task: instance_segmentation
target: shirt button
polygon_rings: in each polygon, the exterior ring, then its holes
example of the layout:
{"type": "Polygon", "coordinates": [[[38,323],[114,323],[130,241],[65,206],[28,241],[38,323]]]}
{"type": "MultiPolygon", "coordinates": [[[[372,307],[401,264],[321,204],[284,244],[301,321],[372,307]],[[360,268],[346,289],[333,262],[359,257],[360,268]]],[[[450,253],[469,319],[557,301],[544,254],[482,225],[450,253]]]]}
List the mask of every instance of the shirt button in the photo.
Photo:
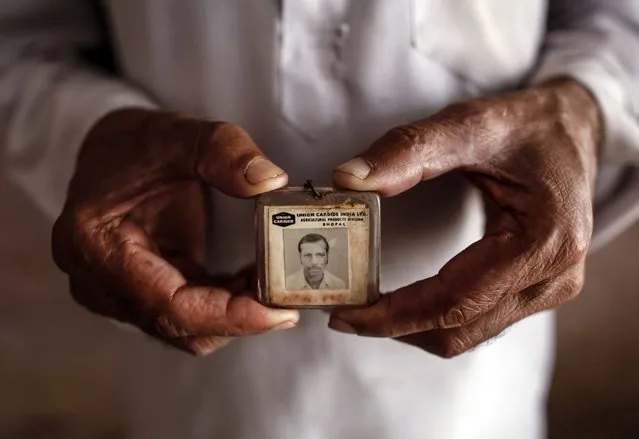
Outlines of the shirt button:
{"type": "Polygon", "coordinates": [[[331,70],[333,75],[339,78],[343,78],[345,75],[345,70],[343,60],[343,47],[349,32],[350,28],[347,23],[342,23],[335,28],[335,33],[332,45],[334,58],[331,64],[331,70]]]}
{"type": "Polygon", "coordinates": [[[342,23],[335,29],[336,36],[338,40],[342,41],[347,37],[350,30],[350,26],[346,23],[342,23]]]}

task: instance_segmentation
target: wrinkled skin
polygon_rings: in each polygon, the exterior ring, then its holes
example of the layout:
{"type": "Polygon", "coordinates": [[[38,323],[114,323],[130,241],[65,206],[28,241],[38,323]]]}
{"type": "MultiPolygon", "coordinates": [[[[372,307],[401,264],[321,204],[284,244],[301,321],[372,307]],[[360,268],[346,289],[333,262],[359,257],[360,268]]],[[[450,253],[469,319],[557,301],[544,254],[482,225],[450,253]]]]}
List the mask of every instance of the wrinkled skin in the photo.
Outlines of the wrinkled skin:
{"type": "Polygon", "coordinates": [[[296,311],[269,309],[256,302],[251,296],[250,269],[236,275],[209,278],[203,268],[205,233],[203,184],[209,184],[229,195],[244,198],[285,186],[288,175],[265,158],[245,132],[232,124],[206,122],[183,118],[173,114],[139,109],[126,109],[109,114],[95,125],[85,139],[69,189],[65,206],[52,231],[52,254],[58,266],[69,275],[71,293],[78,302],[94,312],[136,326],[151,336],[184,350],[199,355],[208,354],[225,345],[234,337],[293,327],[300,317],[296,311]]]}
{"type": "MultiPolygon", "coordinates": [[[[392,129],[352,163],[334,171],[335,186],[393,196],[446,172],[463,172],[482,191],[486,199],[488,223],[485,236],[446,264],[437,275],[385,295],[368,309],[334,311],[329,326],[335,330],[369,336],[392,337],[446,358],[458,355],[501,333],[505,328],[531,314],[555,307],[577,295],[582,288],[585,258],[592,230],[592,196],[596,172],[596,148],[602,134],[597,104],[577,82],[564,80],[526,91],[456,104],[422,121],[392,129]]],[[[96,313],[135,325],[155,338],[195,354],[210,354],[236,337],[293,327],[300,317],[296,311],[267,309],[252,299],[251,271],[212,279],[203,271],[204,201],[200,185],[209,184],[231,196],[244,198],[286,186],[287,175],[264,158],[247,134],[235,125],[193,120],[162,112],[133,109],[116,111],[99,121],[85,139],[63,211],[52,232],[53,259],[69,276],[72,295],[81,304],[96,313]]]]}
{"type": "Polygon", "coordinates": [[[455,104],[424,120],[392,129],[357,158],[334,171],[334,184],[348,189],[376,191],[385,196],[394,196],[424,181],[452,171],[462,172],[483,193],[487,207],[487,224],[485,236],[448,262],[437,275],[384,295],[375,305],[364,309],[334,311],[329,326],[340,331],[369,336],[392,337],[444,357],[456,356],[501,333],[505,328],[534,313],[554,308],[580,293],[584,279],[584,263],[593,227],[592,198],[596,175],[597,149],[602,134],[598,107],[586,90],[573,80],[560,80],[540,87],[501,96],[455,104]]]}

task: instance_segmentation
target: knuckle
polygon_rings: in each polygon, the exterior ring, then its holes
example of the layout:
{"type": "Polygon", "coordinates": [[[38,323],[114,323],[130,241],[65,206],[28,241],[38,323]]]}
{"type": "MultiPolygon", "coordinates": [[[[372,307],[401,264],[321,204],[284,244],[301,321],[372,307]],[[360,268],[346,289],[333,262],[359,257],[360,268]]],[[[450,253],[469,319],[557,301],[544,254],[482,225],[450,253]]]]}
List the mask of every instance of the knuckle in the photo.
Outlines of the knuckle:
{"type": "Polygon", "coordinates": [[[213,349],[204,348],[201,343],[193,341],[189,341],[185,343],[185,351],[195,357],[204,357],[213,352],[213,349]]]}
{"type": "Polygon", "coordinates": [[[486,119],[491,118],[491,114],[496,112],[494,111],[489,111],[495,107],[488,105],[484,100],[471,100],[451,104],[443,109],[439,115],[439,121],[445,125],[449,125],[454,121],[455,124],[459,124],[463,126],[471,125],[476,126],[481,123],[486,119]]]}
{"type": "Polygon", "coordinates": [[[192,338],[187,341],[186,344],[187,351],[194,356],[199,357],[203,357],[212,354],[226,345],[230,340],[230,338],[224,337],[211,336],[209,337],[202,337],[192,338]]]}
{"type": "Polygon", "coordinates": [[[248,133],[241,126],[228,122],[208,122],[199,124],[194,135],[193,145],[191,149],[193,151],[192,166],[198,176],[210,177],[237,169],[245,170],[248,165],[257,155],[257,147],[248,133]]]}
{"type": "Polygon", "coordinates": [[[578,228],[568,228],[559,233],[558,240],[556,258],[560,265],[566,267],[575,265],[582,261],[585,257],[587,252],[589,241],[589,236],[585,236],[585,234],[580,232],[578,228]]]}
{"type": "Polygon", "coordinates": [[[211,323],[218,322],[224,322],[228,317],[229,311],[228,307],[230,298],[228,294],[220,294],[223,290],[217,288],[195,289],[188,289],[188,287],[180,287],[169,296],[169,300],[167,306],[169,311],[169,315],[177,322],[181,321],[187,324],[194,318],[194,314],[201,313],[207,315],[207,321],[211,323]]]}
{"type": "MultiPolygon", "coordinates": [[[[136,265],[138,262],[137,258],[141,251],[138,246],[131,246],[131,241],[127,239],[123,239],[118,241],[113,247],[108,250],[104,256],[104,263],[108,264],[110,260],[117,260],[118,265],[121,267],[122,272],[127,273],[131,273],[135,271],[136,265]]],[[[148,285],[150,290],[154,290],[157,283],[161,282],[161,278],[159,275],[154,281],[152,285],[148,285]]]]}
{"type": "Polygon", "coordinates": [[[563,267],[573,266],[585,259],[590,244],[593,227],[593,217],[591,203],[578,201],[583,197],[575,197],[571,195],[560,194],[551,196],[552,201],[545,224],[545,229],[541,233],[547,248],[554,256],[554,262],[563,267]]]}
{"type": "Polygon", "coordinates": [[[82,250],[92,247],[92,245],[96,240],[96,232],[97,226],[93,226],[90,221],[85,218],[83,213],[79,211],[74,211],[71,215],[69,225],[72,231],[71,236],[72,245],[75,249],[82,250]]]}
{"type": "Polygon", "coordinates": [[[218,153],[230,153],[234,151],[236,145],[245,143],[251,139],[249,135],[241,126],[228,122],[214,122],[202,127],[202,129],[207,131],[206,146],[212,146],[218,153]]]}
{"type": "MultiPolygon", "coordinates": [[[[372,335],[378,337],[388,338],[397,337],[398,329],[396,325],[388,324],[384,324],[374,330],[366,328],[357,328],[357,334],[372,335]]],[[[399,332],[406,333],[412,333],[416,332],[414,325],[410,324],[402,326],[399,332]]]]}
{"type": "Polygon", "coordinates": [[[213,137],[219,136],[223,138],[228,138],[241,137],[248,136],[248,134],[241,126],[231,122],[221,121],[212,123],[213,131],[212,133],[213,137]]]}
{"type": "Polygon", "coordinates": [[[571,276],[564,280],[560,286],[559,298],[562,302],[566,302],[575,298],[582,292],[584,286],[585,278],[583,271],[582,273],[571,276]]]}
{"type": "Polygon", "coordinates": [[[479,301],[467,297],[463,302],[447,310],[439,316],[436,323],[437,327],[442,329],[462,326],[472,320],[480,314],[482,306],[479,301]]]}
{"type": "Polygon", "coordinates": [[[587,254],[590,238],[590,234],[585,232],[578,227],[551,227],[539,234],[542,238],[537,240],[540,244],[539,249],[541,250],[542,260],[546,261],[545,268],[555,271],[559,274],[559,272],[583,262],[587,254]]]}
{"type": "Polygon", "coordinates": [[[467,343],[466,337],[462,334],[464,333],[460,331],[458,332],[452,333],[442,338],[436,354],[443,358],[450,359],[458,356],[466,352],[470,347],[467,343]]]}
{"type": "Polygon", "coordinates": [[[447,311],[439,316],[436,323],[437,327],[438,328],[442,329],[460,326],[465,320],[463,313],[461,309],[457,307],[447,311]]]}
{"type": "Polygon", "coordinates": [[[189,335],[174,320],[169,314],[163,314],[155,318],[154,326],[156,330],[160,335],[162,337],[166,339],[175,339],[185,337],[189,335]]]}
{"type": "Polygon", "coordinates": [[[407,140],[412,144],[416,144],[421,143],[422,137],[422,130],[418,127],[414,125],[406,124],[408,125],[402,125],[391,128],[386,134],[385,137],[392,139],[400,139],[405,141],[407,140]]]}
{"type": "Polygon", "coordinates": [[[395,158],[399,155],[406,155],[418,159],[422,154],[426,142],[425,137],[429,135],[421,128],[415,125],[408,124],[393,127],[374,143],[366,159],[373,168],[387,160],[395,158]]]}

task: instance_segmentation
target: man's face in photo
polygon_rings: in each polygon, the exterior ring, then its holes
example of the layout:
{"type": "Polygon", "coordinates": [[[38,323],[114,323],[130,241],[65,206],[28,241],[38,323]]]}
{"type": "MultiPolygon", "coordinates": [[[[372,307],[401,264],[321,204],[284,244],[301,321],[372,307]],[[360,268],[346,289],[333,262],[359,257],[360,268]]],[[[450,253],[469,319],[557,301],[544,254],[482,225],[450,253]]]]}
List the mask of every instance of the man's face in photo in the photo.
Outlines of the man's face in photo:
{"type": "Polygon", "coordinates": [[[301,246],[300,257],[301,263],[303,267],[304,273],[307,278],[320,278],[323,276],[326,265],[328,261],[328,252],[325,244],[322,240],[317,242],[303,243],[301,246]]]}

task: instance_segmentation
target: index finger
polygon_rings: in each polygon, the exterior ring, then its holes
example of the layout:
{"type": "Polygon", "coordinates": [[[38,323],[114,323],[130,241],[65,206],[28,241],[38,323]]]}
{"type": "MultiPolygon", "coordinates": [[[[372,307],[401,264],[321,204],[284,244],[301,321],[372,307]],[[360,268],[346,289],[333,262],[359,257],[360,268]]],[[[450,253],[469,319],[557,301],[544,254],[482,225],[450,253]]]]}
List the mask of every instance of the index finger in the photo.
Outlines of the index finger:
{"type": "Polygon", "coordinates": [[[157,330],[163,337],[172,338],[205,335],[238,336],[262,333],[286,323],[296,324],[299,319],[299,313],[294,310],[278,310],[265,307],[250,297],[243,295],[235,295],[223,288],[201,285],[189,285],[183,275],[174,267],[151,250],[145,233],[134,224],[125,220],[118,228],[107,247],[106,257],[102,265],[105,277],[115,285],[117,290],[131,298],[140,316],[140,321],[133,323],[157,330]]]}
{"type": "Polygon", "coordinates": [[[246,131],[233,123],[205,121],[165,112],[131,109],[115,111],[104,117],[88,134],[79,156],[75,174],[71,183],[75,197],[85,205],[93,208],[97,199],[101,208],[119,206],[119,211],[128,212],[133,200],[138,200],[165,187],[170,183],[187,180],[208,184],[230,196],[240,198],[248,198],[286,186],[288,179],[286,172],[267,158],[246,131]]]}
{"type": "MultiPolygon", "coordinates": [[[[504,120],[492,121],[486,116],[487,109],[499,104],[488,105],[482,102],[467,102],[453,105],[423,120],[395,127],[378,139],[365,151],[355,158],[337,167],[333,173],[333,182],[335,186],[358,191],[374,191],[383,196],[394,196],[407,190],[424,181],[458,169],[471,169],[484,162],[503,148],[510,133],[509,126],[504,120]]],[[[494,109],[491,114],[499,112],[494,109]]]]}
{"type": "Polygon", "coordinates": [[[332,314],[329,326],[337,330],[375,336],[398,337],[425,331],[458,327],[473,321],[496,306],[504,296],[517,292],[539,281],[545,261],[534,260],[536,256],[522,239],[511,233],[503,233],[486,237],[469,247],[446,264],[436,276],[415,283],[383,296],[376,304],[362,309],[338,311],[332,314]]]}

